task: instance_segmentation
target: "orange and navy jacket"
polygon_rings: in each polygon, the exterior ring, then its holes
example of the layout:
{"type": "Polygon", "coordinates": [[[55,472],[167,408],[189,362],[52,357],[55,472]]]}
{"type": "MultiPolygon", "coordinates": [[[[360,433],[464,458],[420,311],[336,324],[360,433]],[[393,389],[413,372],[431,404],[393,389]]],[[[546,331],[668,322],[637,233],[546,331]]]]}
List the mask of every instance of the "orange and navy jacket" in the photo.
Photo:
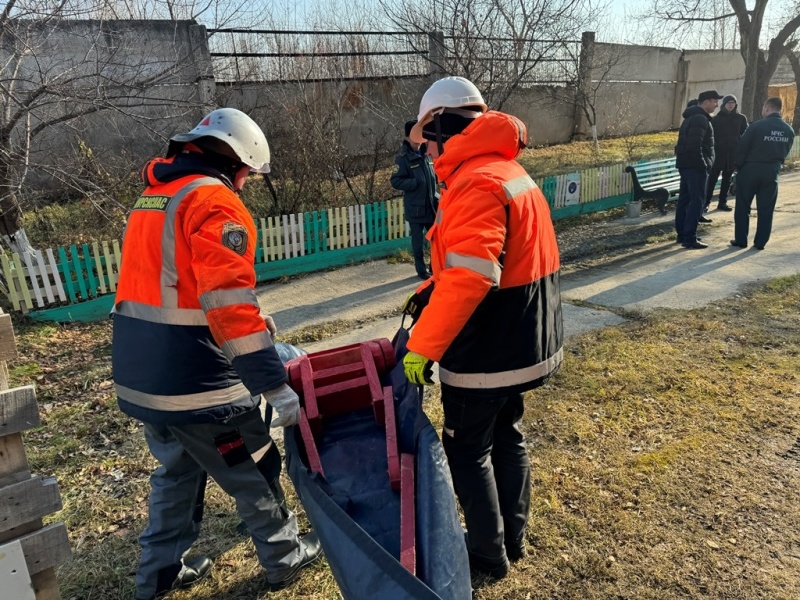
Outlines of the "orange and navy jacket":
{"type": "Polygon", "coordinates": [[[285,371],[261,316],[255,292],[254,256],[257,232],[252,218],[234,191],[229,178],[218,170],[200,153],[183,153],[169,159],[154,159],[142,170],[146,189],[136,202],[129,217],[123,243],[123,255],[113,314],[112,366],[117,396],[122,411],[138,420],[176,425],[224,420],[258,405],[261,393],[285,383],[285,371]]]}
{"type": "Polygon", "coordinates": [[[510,115],[492,111],[474,120],[462,133],[449,139],[434,166],[439,180],[444,185],[436,220],[428,235],[431,245],[432,277],[418,289],[420,293],[433,284],[429,302],[414,328],[407,348],[439,363],[441,383],[480,394],[523,391],[540,385],[557,369],[562,359],[563,330],[559,281],[560,259],[549,207],[544,196],[516,159],[526,138],[525,124],[510,115]]]}

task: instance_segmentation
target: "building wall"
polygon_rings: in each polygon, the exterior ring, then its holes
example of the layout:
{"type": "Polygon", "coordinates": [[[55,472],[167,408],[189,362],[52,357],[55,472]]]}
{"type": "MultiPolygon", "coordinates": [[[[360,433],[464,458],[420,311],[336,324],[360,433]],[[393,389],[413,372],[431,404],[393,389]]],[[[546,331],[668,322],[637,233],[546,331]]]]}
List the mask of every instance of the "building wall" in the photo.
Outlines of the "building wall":
{"type": "MultiPolygon", "coordinates": [[[[788,58],[784,56],[779,63],[771,83],[774,84],[790,84],[795,82],[795,76],[789,60],[788,58]]],[[[800,52],[795,52],[796,56],[800,57],[800,52]]]]}
{"type": "MultiPolygon", "coordinates": [[[[352,82],[279,83],[251,83],[218,87],[220,103],[245,111],[265,126],[268,132],[284,128],[287,115],[295,115],[299,108],[306,116],[315,111],[314,120],[319,123],[327,119],[337,119],[341,124],[342,143],[353,152],[371,152],[375,145],[384,141],[393,149],[401,142],[404,122],[417,117],[419,101],[430,83],[426,77],[352,82]]],[[[504,105],[504,111],[513,114],[525,122],[529,130],[529,142],[536,145],[550,144],[568,141],[572,132],[573,109],[568,102],[554,100],[554,95],[562,99],[564,92],[548,85],[517,91],[504,105]]]]}
{"type": "Polygon", "coordinates": [[[596,43],[594,50],[593,68],[591,77],[593,81],[658,82],[676,82],[678,74],[678,64],[681,59],[681,51],[671,48],[616,44],[596,43]]]}
{"type": "Polygon", "coordinates": [[[514,115],[523,121],[528,129],[529,145],[543,145],[567,142],[572,137],[574,111],[572,103],[566,100],[574,98],[574,90],[552,86],[538,86],[516,91],[504,106],[503,111],[514,115]]]}
{"type": "Polygon", "coordinates": [[[596,106],[598,136],[619,136],[668,130],[674,127],[673,112],[676,90],[674,83],[662,82],[622,82],[603,84],[598,91],[596,106]]]}

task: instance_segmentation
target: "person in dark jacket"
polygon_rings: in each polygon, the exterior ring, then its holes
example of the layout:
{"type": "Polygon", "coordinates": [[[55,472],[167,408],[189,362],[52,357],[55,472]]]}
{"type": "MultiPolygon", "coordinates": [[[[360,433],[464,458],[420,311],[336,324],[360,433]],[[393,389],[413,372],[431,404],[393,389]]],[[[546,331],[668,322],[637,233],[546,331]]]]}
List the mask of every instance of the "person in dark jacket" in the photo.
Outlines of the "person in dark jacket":
{"type": "MultiPolygon", "coordinates": [[[[710,116],[718,106],[718,102],[722,97],[715,90],[702,92],[698,97],[698,105],[686,109],[683,113],[684,120],[680,127],[677,145],[675,146],[676,165],[681,177],[678,204],[677,202],[675,224],[678,242],[688,249],[700,249],[709,247],[697,238],[697,226],[701,220],[706,191],[706,186],[709,172],[714,163],[714,137],[710,116]]],[[[710,222],[710,219],[702,219],[703,222],[710,222]]]]}
{"type": "Polygon", "coordinates": [[[757,249],[763,250],[770,237],[774,210],[778,192],[778,175],[785,158],[793,146],[794,134],[792,127],[781,118],[782,100],[776,96],[766,101],[762,109],[762,119],[754,122],[745,132],[739,143],[735,158],[735,166],[737,170],[736,205],[734,214],[735,236],[730,242],[732,246],[743,248],[747,247],[750,211],[754,196],[757,206],[757,222],[754,244],[757,249]]]}
{"type": "Polygon", "coordinates": [[[717,210],[728,211],[734,210],[727,203],[727,198],[734,169],[734,162],[736,150],[740,138],[748,126],[747,117],[737,111],[738,102],[735,96],[727,95],[722,100],[720,111],[712,118],[715,146],[715,161],[709,176],[705,204],[705,211],[709,208],[717,181],[721,173],[722,179],[717,210]]]}
{"type": "Polygon", "coordinates": [[[423,248],[424,234],[432,227],[438,207],[439,193],[435,174],[433,168],[433,160],[427,155],[425,145],[414,143],[408,137],[417,120],[412,120],[405,123],[405,138],[395,159],[395,167],[390,181],[393,188],[404,192],[404,216],[410,227],[412,248],[417,274],[422,279],[428,279],[431,274],[424,261],[423,248]]]}

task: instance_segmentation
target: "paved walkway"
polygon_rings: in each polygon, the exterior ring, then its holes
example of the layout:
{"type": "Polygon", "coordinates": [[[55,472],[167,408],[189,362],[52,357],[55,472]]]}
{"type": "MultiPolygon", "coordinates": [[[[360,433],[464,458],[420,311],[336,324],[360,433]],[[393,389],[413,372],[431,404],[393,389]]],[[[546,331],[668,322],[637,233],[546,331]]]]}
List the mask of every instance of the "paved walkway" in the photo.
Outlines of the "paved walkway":
{"type": "MultiPolygon", "coordinates": [[[[715,223],[702,230],[703,240],[711,246],[705,250],[687,250],[674,243],[665,242],[652,244],[633,250],[629,254],[578,270],[566,269],[562,281],[565,327],[567,336],[624,322],[625,311],[645,312],[661,308],[693,308],[709,304],[734,294],[745,285],[800,272],[800,172],[781,177],[779,197],[771,240],[764,251],[730,247],[729,241],[733,236],[733,213],[711,212],[715,223]]],[[[300,277],[285,283],[272,283],[259,287],[258,296],[262,307],[274,316],[280,331],[289,332],[337,319],[353,324],[348,332],[303,347],[312,351],[380,337],[391,337],[399,325],[400,317],[384,317],[398,308],[419,283],[411,264],[389,264],[383,260],[300,277]]],[[[665,216],[648,216],[616,222],[633,228],[640,227],[645,220],[674,218],[674,211],[665,216]]],[[[751,219],[751,243],[755,225],[755,210],[751,219]]]]}

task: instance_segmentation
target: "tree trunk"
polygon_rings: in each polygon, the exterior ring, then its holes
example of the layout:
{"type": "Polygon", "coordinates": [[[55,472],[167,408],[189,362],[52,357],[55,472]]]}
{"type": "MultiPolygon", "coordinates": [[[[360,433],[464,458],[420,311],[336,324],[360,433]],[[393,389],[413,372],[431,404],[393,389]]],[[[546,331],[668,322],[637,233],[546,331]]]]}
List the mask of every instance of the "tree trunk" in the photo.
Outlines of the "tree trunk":
{"type": "MultiPolygon", "coordinates": [[[[13,167],[8,161],[0,158],[0,235],[9,244],[13,242],[22,225],[22,213],[16,193],[13,174],[13,167]]],[[[27,236],[25,240],[27,243],[27,236]]]]}
{"type": "Polygon", "coordinates": [[[753,98],[752,115],[753,120],[761,118],[761,109],[764,103],[767,99],[769,95],[769,84],[776,69],[777,63],[775,67],[769,68],[767,65],[767,61],[763,52],[759,52],[755,93],[753,98]]]}
{"type": "Polygon", "coordinates": [[[740,104],[741,112],[753,120],[760,118],[760,105],[758,100],[760,96],[758,69],[766,63],[759,45],[764,14],[768,0],[757,0],[754,8],[749,12],[743,0],[728,0],[736,14],[739,26],[740,40],[740,51],[745,64],[745,73],[742,97],[740,104]]]}
{"type": "Polygon", "coordinates": [[[2,235],[3,241],[11,251],[20,255],[33,253],[34,249],[30,242],[24,229],[25,228],[19,228],[14,234],[13,236],[9,236],[4,233],[2,235]]]}
{"type": "Polygon", "coordinates": [[[586,140],[586,126],[592,124],[587,117],[589,98],[587,91],[591,88],[594,58],[595,38],[595,32],[583,32],[578,65],[578,78],[576,84],[572,141],[586,140]]]}
{"type": "Polygon", "coordinates": [[[747,57],[743,50],[742,54],[745,61],[745,73],[741,103],[741,113],[747,116],[750,121],[754,120],[753,111],[753,107],[755,104],[755,92],[757,85],[756,78],[757,80],[756,68],[757,62],[754,57],[747,57]]]}
{"type": "Polygon", "coordinates": [[[796,91],[795,103],[792,126],[796,133],[800,133],[800,57],[795,52],[789,52],[787,56],[791,65],[794,74],[796,91]]]}

